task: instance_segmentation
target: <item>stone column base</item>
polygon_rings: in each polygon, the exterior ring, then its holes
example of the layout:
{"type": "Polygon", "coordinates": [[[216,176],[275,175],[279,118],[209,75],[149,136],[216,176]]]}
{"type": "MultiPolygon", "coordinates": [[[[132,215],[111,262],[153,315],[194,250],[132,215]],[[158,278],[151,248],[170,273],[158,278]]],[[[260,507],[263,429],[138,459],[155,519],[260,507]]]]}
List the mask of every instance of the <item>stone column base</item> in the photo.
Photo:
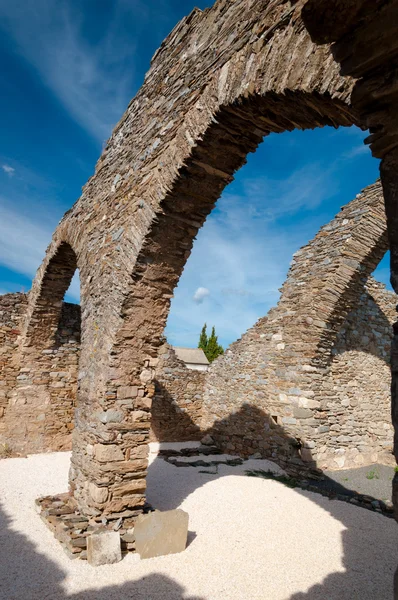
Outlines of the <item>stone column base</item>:
{"type": "Polygon", "coordinates": [[[120,533],[122,553],[135,552],[135,539],[133,531],[135,523],[139,515],[153,511],[149,504],[135,510],[126,510],[122,513],[109,514],[105,517],[97,517],[89,518],[81,514],[73,497],[68,492],[55,496],[42,497],[36,500],[37,511],[44,522],[61,544],[69,558],[87,559],[87,537],[96,531],[116,531],[120,533]]]}

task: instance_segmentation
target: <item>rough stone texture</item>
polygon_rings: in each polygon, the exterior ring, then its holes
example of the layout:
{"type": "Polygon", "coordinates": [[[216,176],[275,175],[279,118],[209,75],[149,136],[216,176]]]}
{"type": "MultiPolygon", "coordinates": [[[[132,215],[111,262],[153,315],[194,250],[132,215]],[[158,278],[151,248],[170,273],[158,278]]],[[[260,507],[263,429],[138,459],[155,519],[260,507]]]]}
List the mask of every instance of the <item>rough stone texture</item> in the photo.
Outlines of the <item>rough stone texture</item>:
{"type": "Polygon", "coordinates": [[[13,451],[22,453],[70,449],[77,390],[78,361],[80,346],[80,306],[72,304],[63,304],[53,343],[44,350],[33,347],[21,357],[18,345],[21,323],[25,315],[28,297],[24,294],[8,294],[0,297],[0,306],[7,309],[2,311],[0,330],[4,337],[1,348],[2,368],[0,387],[0,441],[8,444],[13,451]]]}
{"type": "MultiPolygon", "coordinates": [[[[22,365],[31,353],[51,349],[61,313],[63,296],[77,267],[80,273],[82,306],[82,340],[70,488],[83,514],[91,517],[143,507],[147,460],[145,456],[149,436],[154,367],[171,298],[198,231],[226,185],[267,133],[321,126],[371,125],[383,123],[383,136],[395,124],[390,112],[379,121],[368,118],[360,103],[373,94],[365,85],[356,100],[357,109],[350,106],[354,80],[340,75],[330,47],[317,47],[311,40],[300,17],[304,1],[270,0],[218,0],[210,10],[195,10],[177,25],[156,53],[144,83],[114,131],[82,195],[57,228],[31,289],[19,350],[22,365]],[[98,444],[113,446],[123,453],[124,460],[100,463],[93,448],[98,444]],[[92,485],[108,489],[107,502],[99,503],[91,495],[92,485]]],[[[370,238],[364,229],[349,242],[342,236],[334,240],[332,262],[341,284],[333,288],[334,271],[321,262],[317,274],[307,277],[308,306],[301,304],[303,315],[313,320],[312,337],[301,346],[309,324],[301,321],[285,326],[285,332],[296,330],[297,349],[279,338],[279,323],[269,343],[279,351],[279,370],[288,365],[282,390],[288,396],[297,396],[289,388],[294,370],[301,365],[300,377],[306,372],[299,356],[315,361],[311,366],[323,373],[331,347],[317,353],[314,345],[322,334],[333,344],[327,322],[338,328],[346,316],[341,306],[350,305],[344,291],[357,288],[373,262],[376,266],[381,250],[376,240],[379,230],[381,208],[371,208],[364,197],[357,207],[369,212],[370,238]],[[313,284],[330,274],[331,293],[326,285],[321,295],[313,284]]],[[[296,407],[296,416],[284,415],[283,427],[311,428],[314,408],[296,407]]],[[[364,37],[369,34],[368,55],[378,41],[366,22],[360,21],[364,37]]],[[[383,155],[390,143],[377,150],[379,135],[372,133],[372,150],[383,155]]],[[[394,186],[387,186],[387,174],[382,172],[385,193],[394,196],[394,186]]],[[[390,84],[378,81],[376,91],[383,95],[390,84]]],[[[379,64],[364,58],[368,68],[379,64]]],[[[355,40],[351,46],[355,55],[359,47],[355,40]]],[[[347,73],[353,61],[345,61],[347,73]]],[[[293,285],[296,298],[301,288],[293,285]]],[[[354,65],[350,72],[362,74],[354,65]]]]}
{"type": "Polygon", "coordinates": [[[320,468],[338,468],[383,462],[392,462],[393,430],[391,422],[390,381],[390,359],[392,332],[392,324],[395,319],[395,295],[370,278],[365,287],[357,305],[348,315],[336,338],[332,353],[329,374],[320,381],[315,391],[321,402],[319,414],[318,429],[324,427],[325,433],[318,442],[317,463],[320,468]]]}
{"type": "Polygon", "coordinates": [[[103,531],[99,531],[88,536],[87,541],[87,562],[93,566],[100,566],[106,564],[112,564],[120,561],[122,557],[121,551],[120,534],[117,532],[103,531]]]}
{"type": "Polygon", "coordinates": [[[155,381],[155,393],[152,404],[151,441],[172,442],[194,440],[199,440],[202,436],[200,428],[204,387],[206,372],[188,369],[182,361],[178,359],[174,351],[167,343],[159,349],[159,361],[156,368],[155,381]]]}
{"type": "Polygon", "coordinates": [[[285,468],[322,467],[336,468],[373,462],[379,454],[391,450],[392,432],[389,423],[389,374],[390,326],[394,311],[394,296],[372,280],[364,287],[368,277],[387,250],[386,228],[381,185],[377,183],[368,187],[351,202],[304,247],[295,254],[277,307],[273,309],[212,364],[206,378],[202,425],[223,450],[247,456],[260,452],[263,457],[270,457],[285,468]]]}
{"type": "Polygon", "coordinates": [[[188,524],[189,518],[188,513],[180,509],[161,512],[155,511],[138,517],[134,530],[136,545],[136,550],[140,555],[141,558],[149,558],[182,552],[186,548],[188,532],[188,524]]]}
{"type": "Polygon", "coordinates": [[[59,316],[61,299],[77,266],[80,275],[82,307],[82,342],[70,486],[82,512],[88,516],[143,506],[145,493],[120,494],[120,483],[146,477],[146,459],[131,459],[149,440],[151,398],[154,392],[152,359],[156,359],[173,291],[190,252],[194,238],[225,186],[231,181],[234,173],[268,133],[327,125],[340,126],[359,122],[349,103],[353,81],[341,78],[329,49],[314,46],[301,21],[301,2],[258,0],[220,1],[203,12],[195,10],[178,24],[155,55],[143,85],[115,129],[80,199],[60,222],[32,286],[20,354],[40,344],[45,347],[50,344],[59,316]],[[124,461],[101,464],[91,450],[97,442],[118,446],[124,454],[124,461]],[[106,505],[97,504],[89,494],[89,483],[109,488],[106,505]],[[101,415],[109,410],[123,411],[122,422],[104,422],[101,415]],[[133,390],[126,398],[126,388],[133,390]]]}
{"type": "Polygon", "coordinates": [[[21,333],[21,322],[26,311],[27,300],[26,294],[12,294],[0,295],[0,436],[4,431],[4,416],[8,406],[10,392],[16,387],[16,379],[19,373],[17,358],[19,337],[21,333]]]}
{"type": "MultiPolygon", "coordinates": [[[[398,87],[398,40],[396,24],[398,17],[398,0],[351,0],[342,8],[345,3],[341,0],[309,0],[303,8],[302,16],[307,29],[316,43],[333,42],[331,50],[336,61],[340,63],[342,75],[356,78],[351,99],[353,107],[359,113],[362,124],[369,129],[371,135],[367,139],[374,156],[381,158],[380,172],[384,193],[391,261],[391,282],[396,293],[398,293],[398,122],[396,106],[398,87]]],[[[395,432],[394,439],[394,454],[398,463],[398,324],[395,323],[391,359],[392,383],[392,420],[395,432]]],[[[393,481],[393,494],[398,522],[398,476],[393,481]]]]}

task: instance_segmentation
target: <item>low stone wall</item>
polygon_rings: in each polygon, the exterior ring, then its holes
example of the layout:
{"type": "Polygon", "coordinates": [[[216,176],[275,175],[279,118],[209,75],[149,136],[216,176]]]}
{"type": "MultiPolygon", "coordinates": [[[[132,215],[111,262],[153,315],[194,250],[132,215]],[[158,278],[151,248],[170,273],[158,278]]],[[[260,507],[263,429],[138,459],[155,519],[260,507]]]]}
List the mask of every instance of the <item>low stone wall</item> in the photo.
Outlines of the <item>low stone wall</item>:
{"type": "Polygon", "coordinates": [[[2,322],[0,331],[6,330],[5,343],[2,347],[5,359],[2,365],[5,374],[5,396],[2,400],[3,404],[3,415],[0,421],[0,442],[5,443],[14,451],[19,453],[63,450],[70,449],[77,389],[77,374],[80,345],[80,306],[72,304],[64,303],[62,308],[61,317],[52,347],[39,351],[33,345],[22,350],[18,346],[18,337],[27,304],[25,294],[8,294],[0,298],[1,306],[7,306],[7,311],[3,310],[2,322]],[[12,345],[8,343],[12,335],[16,338],[12,345]],[[11,323],[15,323],[15,328],[11,328],[11,323]]]}
{"type": "Polygon", "coordinates": [[[200,439],[201,435],[200,424],[202,417],[203,392],[206,372],[188,369],[183,361],[179,360],[173,350],[167,343],[160,348],[158,365],[156,369],[155,382],[155,394],[152,405],[152,416],[151,441],[159,441],[174,442],[200,439]]]}

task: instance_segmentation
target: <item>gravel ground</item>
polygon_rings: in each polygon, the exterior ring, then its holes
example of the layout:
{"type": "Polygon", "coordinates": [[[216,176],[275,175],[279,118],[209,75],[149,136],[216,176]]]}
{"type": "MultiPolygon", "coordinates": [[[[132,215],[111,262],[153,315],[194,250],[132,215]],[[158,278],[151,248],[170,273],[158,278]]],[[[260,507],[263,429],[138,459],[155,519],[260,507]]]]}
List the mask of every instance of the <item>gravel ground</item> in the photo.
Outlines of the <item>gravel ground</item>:
{"type": "MultiPolygon", "coordinates": [[[[0,600],[329,600],[391,600],[393,596],[393,580],[398,542],[398,529],[393,521],[378,514],[315,494],[287,487],[275,481],[246,477],[244,471],[253,467],[250,461],[239,467],[219,466],[217,475],[203,474],[193,467],[177,468],[156,457],[151,464],[148,480],[148,500],[162,511],[180,506],[190,514],[189,547],[181,554],[147,560],[131,554],[118,564],[95,568],[82,561],[70,561],[34,510],[34,501],[38,496],[66,491],[69,453],[54,453],[0,461],[1,500],[0,549],[0,600]]],[[[257,468],[267,468],[266,461],[255,461],[257,468]]]]}

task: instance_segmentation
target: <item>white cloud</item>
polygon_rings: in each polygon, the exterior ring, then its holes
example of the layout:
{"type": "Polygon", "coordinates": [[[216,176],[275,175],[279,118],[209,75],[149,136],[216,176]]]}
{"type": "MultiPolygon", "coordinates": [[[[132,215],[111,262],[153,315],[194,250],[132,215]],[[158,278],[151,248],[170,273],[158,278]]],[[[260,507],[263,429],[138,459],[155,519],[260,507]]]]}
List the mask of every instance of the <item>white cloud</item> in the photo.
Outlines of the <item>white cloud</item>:
{"type": "Polygon", "coordinates": [[[1,26],[14,41],[17,50],[38,72],[42,80],[52,91],[74,120],[101,142],[105,141],[125,110],[134,90],[135,40],[140,29],[145,27],[146,8],[137,0],[134,4],[134,12],[125,0],[117,0],[110,4],[110,12],[101,32],[101,39],[89,40],[84,4],[63,2],[56,0],[36,0],[32,2],[16,0],[12,2],[1,1],[2,22],[1,26]],[[144,20],[133,19],[135,12],[141,12],[144,20]],[[32,35],[33,31],[40,34],[32,35]]]}
{"type": "Polygon", "coordinates": [[[205,298],[209,296],[210,295],[210,291],[206,288],[202,287],[198,287],[193,296],[193,301],[197,304],[202,304],[205,298]]]}
{"type": "Polygon", "coordinates": [[[15,169],[9,165],[5,164],[3,164],[1,168],[7,175],[11,177],[14,175],[15,171],[15,169]]]}

